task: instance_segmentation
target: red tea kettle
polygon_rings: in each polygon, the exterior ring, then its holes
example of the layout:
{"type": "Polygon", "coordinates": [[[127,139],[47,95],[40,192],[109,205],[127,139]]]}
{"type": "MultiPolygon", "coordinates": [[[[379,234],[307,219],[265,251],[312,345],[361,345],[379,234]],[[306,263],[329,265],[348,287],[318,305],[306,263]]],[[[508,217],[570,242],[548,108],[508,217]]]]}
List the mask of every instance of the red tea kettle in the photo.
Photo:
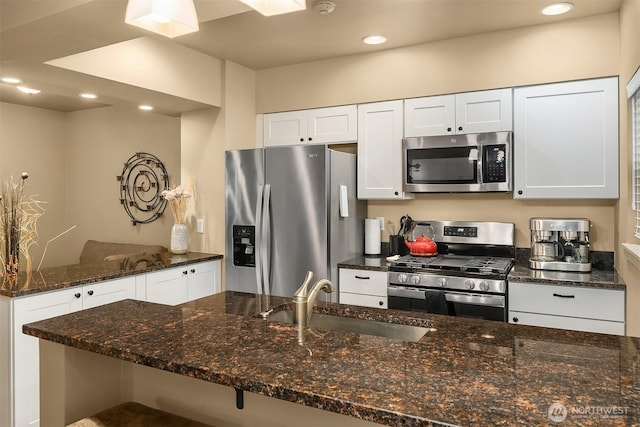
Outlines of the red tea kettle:
{"type": "Polygon", "coordinates": [[[416,256],[429,257],[437,255],[437,244],[423,233],[422,235],[412,242],[405,240],[405,245],[409,248],[411,256],[416,256]]]}

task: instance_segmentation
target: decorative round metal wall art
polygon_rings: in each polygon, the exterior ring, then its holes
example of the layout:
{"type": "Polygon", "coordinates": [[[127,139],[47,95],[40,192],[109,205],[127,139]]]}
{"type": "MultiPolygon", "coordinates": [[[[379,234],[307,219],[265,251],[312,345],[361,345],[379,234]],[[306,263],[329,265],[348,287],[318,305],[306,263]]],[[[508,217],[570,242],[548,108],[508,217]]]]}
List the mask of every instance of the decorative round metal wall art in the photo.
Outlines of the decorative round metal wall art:
{"type": "Polygon", "coordinates": [[[162,216],[167,205],[167,201],[163,198],[161,192],[169,188],[169,176],[163,163],[154,155],[142,152],[138,152],[126,161],[121,175],[117,176],[120,192],[120,202],[127,214],[131,219],[133,225],[151,223],[162,216]]]}

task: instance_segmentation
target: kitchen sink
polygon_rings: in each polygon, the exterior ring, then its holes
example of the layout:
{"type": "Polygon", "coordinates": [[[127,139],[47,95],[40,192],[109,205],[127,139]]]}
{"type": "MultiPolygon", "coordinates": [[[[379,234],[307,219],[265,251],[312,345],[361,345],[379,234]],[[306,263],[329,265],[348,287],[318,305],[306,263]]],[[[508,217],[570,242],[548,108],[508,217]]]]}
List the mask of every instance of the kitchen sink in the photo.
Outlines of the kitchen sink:
{"type": "MultiPolygon", "coordinates": [[[[391,339],[413,342],[419,341],[429,330],[429,328],[416,326],[382,322],[346,317],[315,313],[311,316],[309,327],[342,331],[383,337],[391,339]]],[[[269,314],[265,319],[270,321],[293,324],[293,310],[283,310],[269,314]]]]}

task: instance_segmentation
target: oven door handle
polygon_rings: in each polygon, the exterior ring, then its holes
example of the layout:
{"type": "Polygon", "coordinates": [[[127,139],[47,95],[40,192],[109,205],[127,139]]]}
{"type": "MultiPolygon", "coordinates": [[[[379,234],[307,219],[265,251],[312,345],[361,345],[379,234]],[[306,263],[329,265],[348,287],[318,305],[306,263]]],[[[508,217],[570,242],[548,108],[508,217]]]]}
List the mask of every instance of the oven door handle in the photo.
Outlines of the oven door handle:
{"type": "Polygon", "coordinates": [[[493,295],[467,294],[461,293],[445,293],[445,297],[448,302],[466,304],[495,307],[504,308],[505,306],[505,296],[493,295]]]}
{"type": "Polygon", "coordinates": [[[423,289],[392,286],[388,286],[388,296],[400,297],[416,299],[422,299],[422,300],[426,299],[425,292],[423,289]]]}

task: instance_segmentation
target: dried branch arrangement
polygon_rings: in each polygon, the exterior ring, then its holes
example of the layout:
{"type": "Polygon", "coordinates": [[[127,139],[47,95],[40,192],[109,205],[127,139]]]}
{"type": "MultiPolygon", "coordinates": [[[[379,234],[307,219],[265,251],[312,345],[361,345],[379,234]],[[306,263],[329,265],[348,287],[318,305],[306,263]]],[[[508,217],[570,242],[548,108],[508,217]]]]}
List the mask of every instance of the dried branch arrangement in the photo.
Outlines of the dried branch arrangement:
{"type": "Polygon", "coordinates": [[[175,223],[184,224],[186,219],[186,211],[188,200],[192,197],[192,193],[190,191],[186,191],[181,185],[179,185],[172,189],[162,191],[162,197],[167,200],[171,209],[174,220],[175,223]]]}
{"type": "Polygon", "coordinates": [[[2,185],[0,200],[0,259],[3,269],[3,286],[8,286],[13,288],[17,285],[20,262],[20,253],[24,256],[25,262],[26,280],[23,286],[27,287],[31,278],[32,264],[28,249],[37,242],[38,235],[36,225],[38,220],[45,212],[41,205],[45,203],[37,200],[32,196],[25,198],[24,193],[25,182],[28,177],[28,173],[22,172],[20,183],[14,183],[13,178],[2,185]]]}

